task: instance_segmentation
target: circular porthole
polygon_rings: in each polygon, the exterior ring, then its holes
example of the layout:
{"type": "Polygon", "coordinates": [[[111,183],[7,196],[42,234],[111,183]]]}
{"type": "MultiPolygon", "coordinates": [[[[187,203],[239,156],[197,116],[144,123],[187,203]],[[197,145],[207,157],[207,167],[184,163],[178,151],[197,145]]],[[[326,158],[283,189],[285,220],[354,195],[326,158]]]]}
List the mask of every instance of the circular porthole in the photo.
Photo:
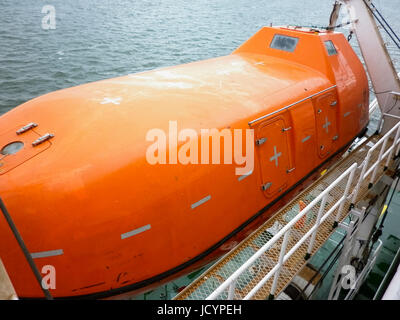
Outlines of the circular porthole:
{"type": "Polygon", "coordinates": [[[0,154],[5,155],[11,155],[16,153],[21,150],[24,147],[24,143],[23,143],[19,141],[15,141],[17,142],[13,142],[5,146],[1,149],[0,154]]]}

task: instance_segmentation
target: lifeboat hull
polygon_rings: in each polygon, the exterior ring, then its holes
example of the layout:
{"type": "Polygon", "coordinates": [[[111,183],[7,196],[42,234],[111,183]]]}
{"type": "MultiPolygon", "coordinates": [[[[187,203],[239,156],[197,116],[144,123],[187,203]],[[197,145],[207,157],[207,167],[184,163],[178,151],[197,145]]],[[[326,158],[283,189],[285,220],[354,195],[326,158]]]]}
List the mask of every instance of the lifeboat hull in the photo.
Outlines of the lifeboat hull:
{"type": "MultiPolygon", "coordinates": [[[[50,93],[27,102],[0,117],[0,147],[3,153],[0,162],[0,194],[40,271],[46,266],[54,266],[57,284],[50,290],[55,298],[79,297],[103,298],[128,292],[144,290],[201,266],[225,252],[270,216],[310,182],[350,144],[368,125],[368,82],[362,64],[341,33],[265,27],[228,56],[91,83],[50,93]],[[211,154],[208,163],[203,162],[200,153],[194,157],[186,148],[190,139],[200,150],[202,129],[215,129],[207,139],[210,143],[222,141],[218,148],[225,160],[226,140],[219,134],[237,130],[242,133],[242,150],[253,150],[254,157],[249,170],[237,175],[237,169],[248,165],[224,161],[213,163],[211,154]],[[148,132],[159,133],[157,152],[152,153],[160,162],[153,163],[148,157],[155,145],[148,132]],[[246,141],[246,131],[252,134],[251,149],[246,141]],[[199,134],[192,140],[186,129],[199,134]],[[187,164],[175,160],[187,159],[187,164]]],[[[5,220],[0,218],[0,254],[19,297],[42,298],[43,294],[5,220]]]]}

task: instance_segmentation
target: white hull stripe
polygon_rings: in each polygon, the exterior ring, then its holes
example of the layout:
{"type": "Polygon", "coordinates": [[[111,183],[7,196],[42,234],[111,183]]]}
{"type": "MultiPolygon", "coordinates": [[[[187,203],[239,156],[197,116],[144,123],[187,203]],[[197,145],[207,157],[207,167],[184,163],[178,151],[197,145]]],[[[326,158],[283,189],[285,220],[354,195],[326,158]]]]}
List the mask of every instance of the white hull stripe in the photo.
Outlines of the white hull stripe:
{"type": "Polygon", "coordinates": [[[238,177],[238,181],[241,181],[249,176],[253,173],[253,170],[251,170],[251,171],[245,174],[238,177]]]}
{"type": "Polygon", "coordinates": [[[300,141],[303,143],[310,139],[311,138],[310,134],[309,136],[307,136],[300,141]]]}
{"type": "Polygon", "coordinates": [[[43,252],[31,253],[31,257],[34,259],[38,258],[42,258],[54,256],[63,255],[63,250],[61,249],[58,250],[44,251],[43,252]]]}
{"type": "Polygon", "coordinates": [[[206,196],[206,197],[191,205],[191,209],[193,209],[203,204],[211,199],[211,195],[210,195],[206,196]]]}
{"type": "Polygon", "coordinates": [[[121,239],[125,239],[133,236],[143,232],[147,230],[151,229],[151,225],[149,224],[147,225],[146,225],[137,229],[130,231],[126,233],[121,234],[121,239]]]}

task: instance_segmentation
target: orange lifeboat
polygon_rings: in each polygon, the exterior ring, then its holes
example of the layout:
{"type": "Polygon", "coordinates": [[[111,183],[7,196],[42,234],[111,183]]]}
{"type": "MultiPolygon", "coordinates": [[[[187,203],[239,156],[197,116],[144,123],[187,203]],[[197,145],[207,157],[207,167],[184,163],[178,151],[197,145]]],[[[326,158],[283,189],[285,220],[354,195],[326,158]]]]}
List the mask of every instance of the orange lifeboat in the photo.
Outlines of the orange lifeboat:
{"type": "MultiPolygon", "coordinates": [[[[222,253],[239,232],[251,232],[252,221],[261,216],[265,220],[281,205],[280,201],[325,164],[342,153],[349,144],[364,131],[368,123],[368,82],[362,64],[342,34],[294,28],[264,27],[230,55],[213,59],[91,83],[50,93],[27,102],[0,117],[0,193],[39,270],[48,265],[55,266],[57,287],[50,291],[55,298],[76,297],[101,298],[145,289],[183,273],[222,253]],[[146,139],[150,130],[164,131],[168,143],[175,139],[170,123],[176,124],[176,131],[189,128],[200,135],[202,129],[215,129],[212,138],[224,129],[232,132],[236,129],[251,130],[253,136],[254,164],[248,172],[236,175],[237,163],[149,163],[146,154],[153,143],[146,139]]],[[[20,297],[44,297],[7,223],[0,217],[0,256],[20,297]]],[[[164,155],[166,160],[175,159],[167,142],[155,155],[164,155]]],[[[177,139],[178,153],[185,142],[177,139]]],[[[226,147],[222,143],[219,149],[223,155],[226,147]]]]}

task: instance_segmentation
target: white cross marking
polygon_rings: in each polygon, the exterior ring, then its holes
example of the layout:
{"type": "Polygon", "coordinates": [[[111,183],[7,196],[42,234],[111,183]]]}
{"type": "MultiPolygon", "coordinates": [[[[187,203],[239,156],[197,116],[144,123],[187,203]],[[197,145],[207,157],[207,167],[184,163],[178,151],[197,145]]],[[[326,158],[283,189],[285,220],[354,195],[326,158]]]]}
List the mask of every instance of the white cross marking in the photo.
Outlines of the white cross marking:
{"type": "Polygon", "coordinates": [[[105,97],[101,103],[101,104],[105,104],[112,103],[116,105],[119,105],[121,100],[123,99],[121,97],[113,98],[109,98],[105,97]]]}
{"type": "Polygon", "coordinates": [[[328,117],[327,116],[325,120],[326,120],[324,125],[323,126],[324,129],[326,129],[326,133],[329,133],[329,129],[328,127],[332,124],[328,121],[328,117]]]}
{"type": "Polygon", "coordinates": [[[276,161],[275,162],[276,167],[278,167],[278,159],[282,154],[281,152],[277,153],[277,149],[275,145],[274,147],[274,157],[273,155],[270,159],[271,163],[272,161],[276,161]]]}

